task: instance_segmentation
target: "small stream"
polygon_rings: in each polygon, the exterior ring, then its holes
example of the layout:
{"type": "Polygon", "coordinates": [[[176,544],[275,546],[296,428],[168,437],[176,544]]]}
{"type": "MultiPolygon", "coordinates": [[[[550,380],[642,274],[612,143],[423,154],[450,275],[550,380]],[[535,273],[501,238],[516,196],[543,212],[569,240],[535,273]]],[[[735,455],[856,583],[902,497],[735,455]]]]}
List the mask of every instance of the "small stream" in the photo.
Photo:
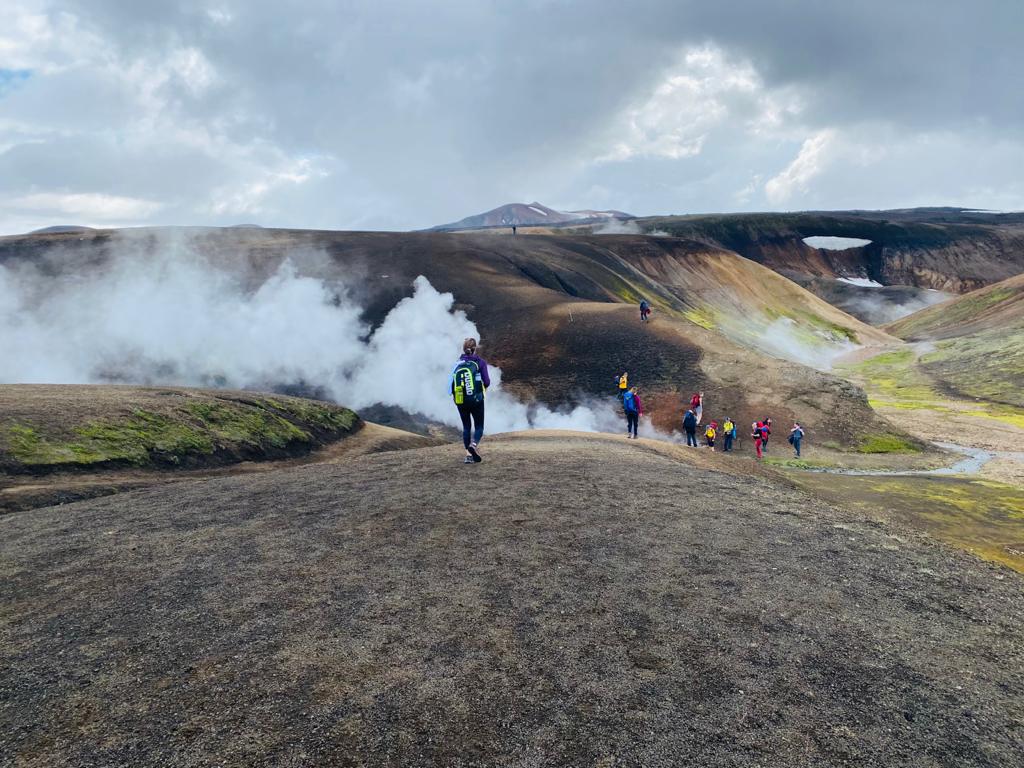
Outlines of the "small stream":
{"type": "Polygon", "coordinates": [[[982,467],[998,455],[1024,461],[1024,454],[998,453],[951,443],[935,442],[934,445],[945,450],[963,455],[963,459],[948,467],[923,470],[879,470],[832,468],[818,468],[803,470],[811,472],[834,474],[866,476],[925,476],[970,475],[978,474],[982,467]]]}

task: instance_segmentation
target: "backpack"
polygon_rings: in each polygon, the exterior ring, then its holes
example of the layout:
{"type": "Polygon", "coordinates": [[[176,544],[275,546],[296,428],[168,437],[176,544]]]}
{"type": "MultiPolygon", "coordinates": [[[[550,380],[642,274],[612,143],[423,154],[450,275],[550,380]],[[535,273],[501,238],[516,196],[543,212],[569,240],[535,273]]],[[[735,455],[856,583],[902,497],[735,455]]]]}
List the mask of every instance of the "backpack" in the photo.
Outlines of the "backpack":
{"type": "Polygon", "coordinates": [[[481,378],[479,367],[475,361],[469,360],[460,360],[453,372],[452,395],[456,405],[469,404],[476,404],[482,402],[484,398],[484,389],[481,378]]]}
{"type": "Polygon", "coordinates": [[[623,401],[624,409],[628,412],[636,412],[637,410],[634,393],[628,391],[623,394],[623,401]]]}

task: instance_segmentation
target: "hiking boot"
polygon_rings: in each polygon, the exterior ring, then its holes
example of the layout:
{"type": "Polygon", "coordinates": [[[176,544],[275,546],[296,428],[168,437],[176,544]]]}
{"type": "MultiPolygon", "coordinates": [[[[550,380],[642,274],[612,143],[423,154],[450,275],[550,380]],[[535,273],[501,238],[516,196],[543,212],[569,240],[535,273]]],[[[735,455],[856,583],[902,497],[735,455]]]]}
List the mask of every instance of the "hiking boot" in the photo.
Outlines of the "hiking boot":
{"type": "Polygon", "coordinates": [[[471,456],[466,456],[464,459],[464,463],[467,464],[474,464],[475,462],[474,458],[471,456]]]}

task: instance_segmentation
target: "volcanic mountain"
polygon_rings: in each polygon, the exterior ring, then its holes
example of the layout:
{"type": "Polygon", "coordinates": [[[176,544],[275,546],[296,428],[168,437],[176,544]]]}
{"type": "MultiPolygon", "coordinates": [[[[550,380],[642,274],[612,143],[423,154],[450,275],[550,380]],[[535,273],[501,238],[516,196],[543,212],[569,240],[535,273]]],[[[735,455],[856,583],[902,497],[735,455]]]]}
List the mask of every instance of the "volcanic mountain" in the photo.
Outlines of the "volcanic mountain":
{"type": "Polygon", "coordinates": [[[527,204],[519,203],[507,204],[483,213],[470,216],[453,223],[436,226],[433,230],[462,230],[492,227],[527,226],[538,226],[547,227],[568,224],[585,224],[597,221],[604,222],[615,220],[621,221],[635,218],[631,215],[620,211],[611,210],[603,211],[590,210],[570,211],[558,211],[536,202],[527,204]]]}

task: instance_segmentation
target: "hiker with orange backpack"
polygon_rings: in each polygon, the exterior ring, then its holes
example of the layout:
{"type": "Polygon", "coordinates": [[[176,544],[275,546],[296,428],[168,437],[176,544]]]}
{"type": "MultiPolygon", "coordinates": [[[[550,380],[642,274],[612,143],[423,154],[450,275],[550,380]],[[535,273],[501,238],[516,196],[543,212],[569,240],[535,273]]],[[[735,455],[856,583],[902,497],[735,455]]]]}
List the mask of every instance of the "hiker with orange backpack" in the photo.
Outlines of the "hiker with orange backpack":
{"type": "Polygon", "coordinates": [[[454,367],[450,382],[450,393],[458,410],[463,427],[463,437],[466,454],[464,464],[480,463],[482,459],[477,449],[483,435],[484,427],[484,403],[485,391],[491,385],[487,364],[477,353],[477,341],[473,338],[465,338],[463,346],[463,353],[454,367]]]}

